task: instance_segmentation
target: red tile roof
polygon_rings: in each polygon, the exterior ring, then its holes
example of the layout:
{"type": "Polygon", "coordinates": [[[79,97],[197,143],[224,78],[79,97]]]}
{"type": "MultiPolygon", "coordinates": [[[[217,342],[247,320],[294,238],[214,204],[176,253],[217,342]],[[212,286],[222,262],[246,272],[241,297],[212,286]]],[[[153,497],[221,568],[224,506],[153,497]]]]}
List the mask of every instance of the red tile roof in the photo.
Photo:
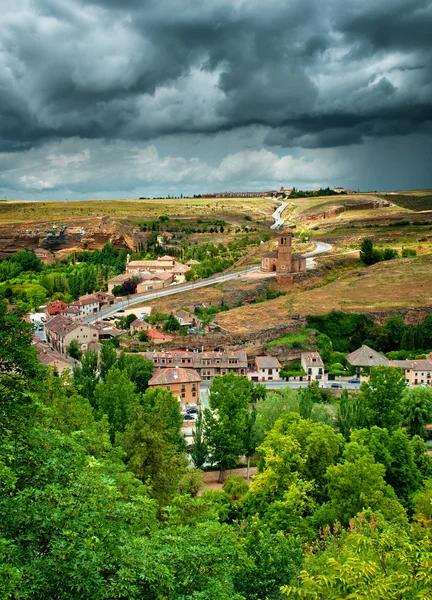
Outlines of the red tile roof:
{"type": "Polygon", "coordinates": [[[170,340],[175,339],[171,336],[165,333],[152,329],[151,329],[147,331],[147,333],[148,337],[152,339],[161,339],[170,340]]]}
{"type": "Polygon", "coordinates": [[[159,369],[157,370],[149,382],[149,386],[166,385],[180,383],[187,383],[200,382],[202,377],[193,369],[189,369],[174,367],[173,368],[159,369]]]}
{"type": "Polygon", "coordinates": [[[52,302],[48,302],[46,306],[46,312],[51,315],[55,315],[61,312],[67,308],[67,304],[59,300],[57,300],[52,302]]]}

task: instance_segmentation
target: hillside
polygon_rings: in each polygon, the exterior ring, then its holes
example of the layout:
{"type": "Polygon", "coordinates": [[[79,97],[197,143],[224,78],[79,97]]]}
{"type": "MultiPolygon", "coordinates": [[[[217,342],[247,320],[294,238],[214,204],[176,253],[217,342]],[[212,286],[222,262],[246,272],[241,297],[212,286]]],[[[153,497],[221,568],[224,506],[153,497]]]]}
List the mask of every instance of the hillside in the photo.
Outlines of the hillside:
{"type": "Polygon", "coordinates": [[[432,307],[432,253],[409,259],[400,259],[379,263],[370,267],[351,270],[343,273],[330,283],[324,284],[320,283],[311,290],[297,290],[265,303],[242,306],[216,316],[215,321],[235,334],[261,330],[264,323],[269,327],[276,323],[297,315],[322,314],[335,310],[370,311],[376,312],[394,309],[432,307]]]}

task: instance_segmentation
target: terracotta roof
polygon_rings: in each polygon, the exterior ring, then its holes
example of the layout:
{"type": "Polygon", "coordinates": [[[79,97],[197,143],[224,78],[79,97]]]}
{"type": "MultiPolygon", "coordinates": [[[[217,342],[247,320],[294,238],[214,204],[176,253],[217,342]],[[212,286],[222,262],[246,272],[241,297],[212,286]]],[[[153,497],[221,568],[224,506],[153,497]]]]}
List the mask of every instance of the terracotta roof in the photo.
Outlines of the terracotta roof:
{"type": "Polygon", "coordinates": [[[396,360],[390,361],[390,365],[395,367],[399,367],[403,369],[410,369],[416,371],[432,371],[432,361],[425,359],[421,359],[417,360],[396,360]]]}
{"type": "MultiPolygon", "coordinates": [[[[158,258],[157,260],[160,261],[175,261],[175,257],[169,255],[165,255],[163,256],[158,258]]],[[[165,235],[165,232],[164,234],[161,235],[165,235]]],[[[170,235],[172,234],[167,234],[170,235]]]]}
{"type": "Polygon", "coordinates": [[[281,367],[280,363],[277,358],[269,356],[258,356],[260,357],[256,357],[255,362],[259,370],[260,369],[280,369],[281,367]]]}
{"type": "Polygon", "coordinates": [[[263,258],[278,258],[278,252],[276,251],[271,251],[273,252],[268,252],[262,255],[263,258]]]}
{"type": "Polygon", "coordinates": [[[174,261],[170,260],[149,260],[145,261],[131,261],[127,264],[127,268],[133,267],[142,268],[140,267],[149,269],[153,268],[168,267],[166,268],[172,267],[174,261]]]}
{"type": "Polygon", "coordinates": [[[76,302],[75,302],[71,304],[78,305],[84,305],[88,304],[99,303],[99,298],[92,294],[88,294],[86,295],[80,296],[76,302]]]}
{"type": "Polygon", "coordinates": [[[190,268],[186,265],[181,264],[176,262],[172,270],[175,273],[184,273],[190,270],[190,268]]]}
{"type": "Polygon", "coordinates": [[[53,350],[46,344],[42,342],[38,341],[35,345],[38,352],[38,359],[43,365],[48,366],[52,365],[55,361],[60,361],[67,364],[72,369],[76,362],[72,359],[53,350]]]}
{"type": "Polygon", "coordinates": [[[306,352],[301,354],[301,358],[304,362],[307,367],[314,367],[312,366],[320,367],[324,367],[324,364],[320,355],[319,352],[306,352]]]}
{"type": "Polygon", "coordinates": [[[174,367],[172,368],[158,369],[149,382],[149,386],[164,385],[179,383],[185,383],[200,382],[202,377],[193,369],[189,369],[174,367]]]}
{"type": "Polygon", "coordinates": [[[66,309],[67,308],[67,304],[59,300],[57,300],[52,302],[48,302],[46,306],[46,311],[48,314],[53,315],[66,309]]]}
{"type": "Polygon", "coordinates": [[[65,335],[78,328],[87,327],[92,329],[97,330],[96,328],[90,325],[76,322],[61,315],[56,315],[45,324],[45,329],[50,331],[62,337],[65,335]]]}
{"type": "Polygon", "coordinates": [[[122,283],[127,280],[130,279],[131,275],[129,274],[121,274],[114,277],[109,280],[109,283],[122,283]]]}
{"type": "Polygon", "coordinates": [[[192,265],[199,265],[200,263],[200,262],[194,259],[192,259],[188,261],[187,262],[186,264],[189,266],[192,265]]]}
{"type": "Polygon", "coordinates": [[[347,360],[351,366],[361,366],[365,367],[378,366],[382,365],[385,366],[389,366],[390,362],[387,358],[371,348],[365,345],[353,352],[347,356],[347,360]]]}
{"type": "Polygon", "coordinates": [[[62,310],[62,314],[80,314],[81,311],[80,310],[77,305],[69,305],[63,312],[62,310]]]}
{"type": "Polygon", "coordinates": [[[147,333],[149,338],[154,339],[161,339],[170,340],[175,339],[170,335],[153,329],[149,329],[147,333]]]}

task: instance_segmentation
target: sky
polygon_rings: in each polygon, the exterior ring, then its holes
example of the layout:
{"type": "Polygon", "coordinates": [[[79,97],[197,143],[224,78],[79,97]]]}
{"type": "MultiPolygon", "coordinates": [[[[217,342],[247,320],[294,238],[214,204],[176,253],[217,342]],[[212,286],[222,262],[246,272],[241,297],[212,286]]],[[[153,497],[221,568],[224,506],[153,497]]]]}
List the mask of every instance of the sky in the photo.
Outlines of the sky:
{"type": "Polygon", "coordinates": [[[26,199],[132,198],[142,196],[190,195],[218,191],[262,190],[342,186],[357,191],[432,188],[432,0],[1,0],[0,51],[0,197],[26,199]]]}

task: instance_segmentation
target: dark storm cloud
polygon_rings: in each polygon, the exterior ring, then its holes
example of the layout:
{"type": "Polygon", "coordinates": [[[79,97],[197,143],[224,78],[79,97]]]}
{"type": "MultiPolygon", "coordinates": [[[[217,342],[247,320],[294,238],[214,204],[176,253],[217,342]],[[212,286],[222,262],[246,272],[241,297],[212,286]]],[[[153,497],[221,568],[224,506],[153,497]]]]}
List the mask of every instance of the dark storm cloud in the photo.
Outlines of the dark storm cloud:
{"type": "Polygon", "coordinates": [[[0,124],[1,150],[9,151],[32,147],[40,142],[71,137],[113,139],[146,140],[167,134],[214,133],[257,124],[268,128],[267,143],[282,146],[327,147],[358,143],[367,138],[414,132],[430,126],[432,101],[431,62],[432,0],[364,0],[360,2],[341,0],[266,0],[201,0],[104,0],[89,2],[69,0],[6,0],[0,35],[0,124]]]}

